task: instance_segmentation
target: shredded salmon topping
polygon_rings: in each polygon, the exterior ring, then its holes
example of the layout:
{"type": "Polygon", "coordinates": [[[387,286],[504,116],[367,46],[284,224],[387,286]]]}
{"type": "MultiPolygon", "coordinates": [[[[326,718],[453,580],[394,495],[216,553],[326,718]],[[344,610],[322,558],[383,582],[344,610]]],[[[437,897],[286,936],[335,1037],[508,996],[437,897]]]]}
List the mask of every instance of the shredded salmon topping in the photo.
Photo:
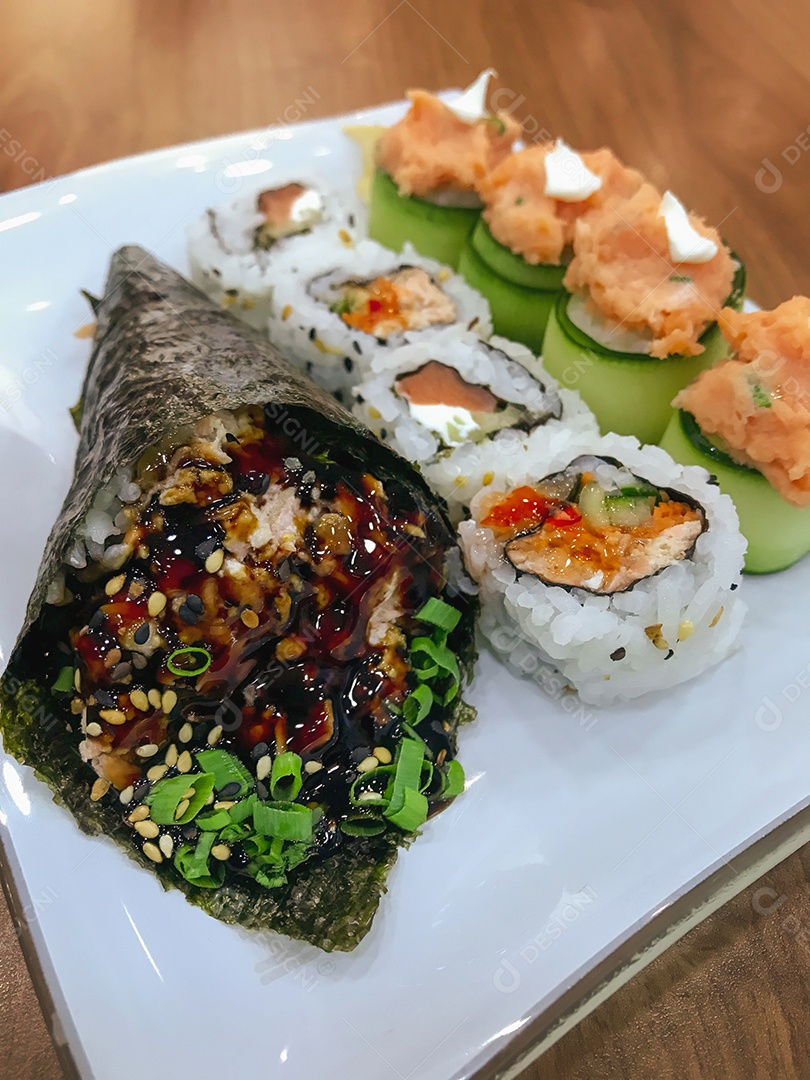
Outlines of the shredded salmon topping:
{"type": "Polygon", "coordinates": [[[393,178],[401,194],[424,196],[443,190],[474,192],[487,174],[510,153],[514,142],[521,134],[521,126],[507,114],[499,113],[470,124],[461,119],[436,96],[424,90],[414,89],[406,94],[413,104],[403,119],[384,132],[377,146],[376,163],[393,178]]]}
{"type": "Polygon", "coordinates": [[[675,404],[691,413],[707,435],[718,437],[735,456],[759,469],[785,499],[797,506],[810,506],[810,299],[797,295],[773,310],[745,314],[724,308],[720,323],[724,335],[737,352],[734,357],[703,373],[675,399],[675,404]]]}
{"type": "Polygon", "coordinates": [[[517,152],[504,159],[482,182],[479,189],[486,206],[483,215],[495,239],[532,264],[560,264],[565,248],[573,244],[575,223],[579,218],[616,199],[625,199],[637,191],[643,182],[641,174],[627,167],[606,147],[581,154],[584,165],[602,180],[601,188],[588,198],[572,203],[545,195],[546,177],[545,158],[555,147],[553,141],[517,152]]]}
{"type": "Polygon", "coordinates": [[[625,328],[651,332],[653,336],[650,352],[655,358],[673,354],[698,355],[705,350],[698,340],[708,324],[716,320],[730,293],[734,275],[734,262],[717,232],[694,214],[688,219],[695,230],[718,245],[717,254],[705,264],[675,262],[671,259],[665,221],[659,214],[661,195],[652,185],[645,183],[632,197],[619,205],[612,203],[576,222],[573,259],[563,280],[568,291],[585,293],[598,315],[625,328]]]}

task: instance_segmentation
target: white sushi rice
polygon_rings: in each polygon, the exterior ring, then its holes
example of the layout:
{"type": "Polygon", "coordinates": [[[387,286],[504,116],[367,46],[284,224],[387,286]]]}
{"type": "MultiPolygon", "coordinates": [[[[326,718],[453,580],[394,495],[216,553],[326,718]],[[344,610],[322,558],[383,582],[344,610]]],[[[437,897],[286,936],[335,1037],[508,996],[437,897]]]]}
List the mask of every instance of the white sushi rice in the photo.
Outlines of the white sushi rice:
{"type": "MultiPolygon", "coordinates": [[[[467,569],[479,586],[482,603],[481,628],[497,653],[519,670],[528,648],[545,669],[558,671],[586,702],[604,706],[670,687],[694,677],[722,660],[733,649],[747,608],[737,594],[746,542],[740,533],[737,514],[731,499],[709,482],[709,474],[703,468],[678,466],[660,447],[641,447],[634,438],[611,435],[598,439],[581,438],[551,454],[524,454],[520,466],[503,471],[500,483],[503,490],[519,484],[536,482],[567,467],[580,453],[616,458],[636,475],[657,486],[672,488],[694,499],[705,511],[708,527],[699,537],[691,555],[620,593],[598,596],[581,589],[549,585],[529,574],[519,574],[503,555],[503,545],[478,521],[487,492],[472,501],[473,519],[463,522],[458,531],[467,569]]],[[[500,490],[494,482],[488,491],[500,490]]]]}
{"type": "MultiPolygon", "coordinates": [[[[397,254],[371,240],[363,240],[349,250],[336,244],[325,244],[316,252],[308,251],[305,272],[302,259],[295,272],[288,274],[275,285],[270,306],[269,337],[286,357],[304,370],[320,385],[348,401],[352,387],[368,373],[372,357],[382,344],[375,336],[350,327],[330,306],[326,299],[331,291],[346,281],[366,281],[408,266],[423,268],[457,308],[455,326],[472,329],[485,338],[492,332],[489,303],[461,277],[439,263],[421,256],[408,244],[397,254]]],[[[404,343],[404,334],[390,336],[382,345],[392,347],[404,343]]]]}
{"type": "Polygon", "coordinates": [[[360,202],[349,194],[336,192],[324,177],[311,171],[299,170],[294,173],[265,177],[261,187],[252,182],[248,189],[229,202],[208,210],[190,226],[186,237],[192,279],[212,300],[255,328],[265,331],[270,311],[269,305],[274,286],[279,279],[314,260],[324,243],[352,246],[360,237],[364,222],[364,211],[360,202]],[[280,239],[268,249],[255,244],[255,233],[265,220],[258,210],[258,197],[262,191],[297,181],[318,191],[323,201],[324,220],[314,225],[308,232],[280,239]]]}
{"type": "Polygon", "coordinates": [[[500,475],[512,459],[520,459],[530,444],[537,456],[568,443],[576,434],[598,435],[596,419],[575,391],[561,390],[526,346],[495,336],[487,342],[459,325],[405,334],[403,345],[377,349],[372,355],[369,376],[354,388],[354,413],[402,456],[419,465],[431,486],[447,501],[452,519],[457,522],[464,516],[474,495],[500,475]],[[446,447],[440,436],[413,415],[408,404],[395,390],[397,379],[424,366],[433,359],[456,370],[466,382],[485,387],[503,401],[520,405],[546,419],[529,432],[518,428],[505,428],[492,436],[446,447]]]}

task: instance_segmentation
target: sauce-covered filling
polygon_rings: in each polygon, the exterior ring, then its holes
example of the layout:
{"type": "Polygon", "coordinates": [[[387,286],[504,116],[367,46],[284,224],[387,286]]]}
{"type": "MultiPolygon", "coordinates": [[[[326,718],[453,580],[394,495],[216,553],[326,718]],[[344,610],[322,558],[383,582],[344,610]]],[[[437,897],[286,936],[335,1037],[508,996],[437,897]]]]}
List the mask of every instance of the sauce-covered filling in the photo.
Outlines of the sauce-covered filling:
{"type": "Polygon", "coordinates": [[[478,441],[506,428],[529,429],[560,412],[554,409],[560,403],[557,395],[549,395],[549,410],[541,413],[521,403],[505,401],[494,394],[488,387],[468,382],[455,368],[436,360],[431,360],[414,370],[399,377],[394,384],[394,391],[407,402],[410,416],[436,435],[446,447],[458,446],[467,441],[478,441]]]}
{"type": "Polygon", "coordinates": [[[417,488],[379,480],[337,449],[284,435],[270,413],[258,408],[209,418],[177,441],[144,454],[137,471],[143,498],[125,512],[129,521],[121,542],[130,555],[115,571],[92,565],[71,577],[70,642],[75,660],[71,712],[82,720],[82,754],[99,775],[93,798],[118,794],[144,853],[156,863],[171,857],[187,879],[205,888],[222,882],[218,860],[267,884],[280,884],[292,866],[350,833],[380,833],[392,823],[409,832],[426,816],[428,801],[456,793],[451,728],[429,705],[447,695],[454,661],[446,660],[441,674],[412,657],[412,643],[436,637],[435,647],[444,650],[459,613],[439,599],[445,584],[442,565],[449,540],[445,524],[417,488]],[[403,717],[420,726],[406,753],[420,757],[409,792],[395,789],[404,736],[403,717]]]}
{"type": "Polygon", "coordinates": [[[426,271],[417,267],[403,266],[389,275],[382,275],[368,281],[346,281],[329,283],[322,289],[314,282],[313,295],[329,304],[330,309],[352,328],[382,339],[410,330],[420,330],[429,326],[453,323],[457,317],[456,305],[426,271]]]}
{"type": "Polygon", "coordinates": [[[283,238],[308,232],[325,219],[325,208],[323,195],[315,188],[296,181],[282,186],[262,191],[257,197],[257,211],[264,219],[255,231],[255,242],[258,247],[269,248],[283,238]]]}
{"type": "Polygon", "coordinates": [[[689,556],[706,523],[702,509],[684,496],[648,483],[613,463],[595,457],[575,460],[569,468],[534,485],[521,486],[508,493],[493,493],[480,524],[490,528],[504,544],[505,556],[518,571],[534,575],[549,583],[605,594],[617,593],[689,556]]]}

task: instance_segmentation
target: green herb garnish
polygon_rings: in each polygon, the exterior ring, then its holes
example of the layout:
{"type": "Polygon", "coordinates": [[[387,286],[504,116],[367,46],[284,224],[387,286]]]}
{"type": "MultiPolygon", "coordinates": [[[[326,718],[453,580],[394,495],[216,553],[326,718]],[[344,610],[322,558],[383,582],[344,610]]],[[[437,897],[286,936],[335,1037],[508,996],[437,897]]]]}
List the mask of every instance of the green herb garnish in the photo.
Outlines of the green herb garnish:
{"type": "Polygon", "coordinates": [[[171,653],[167,660],[167,667],[174,675],[189,677],[200,675],[207,670],[212,661],[210,653],[204,648],[189,646],[177,649],[171,653]]]}
{"type": "Polygon", "coordinates": [[[764,408],[772,408],[772,401],[768,393],[759,385],[755,383],[751,387],[751,392],[754,403],[757,407],[764,408]]]}
{"type": "Polygon", "coordinates": [[[66,666],[60,669],[56,680],[52,685],[52,690],[58,693],[71,693],[74,689],[74,668],[66,666]]]}
{"type": "Polygon", "coordinates": [[[688,275],[673,274],[669,276],[669,280],[674,283],[692,283],[692,277],[688,275]]]}

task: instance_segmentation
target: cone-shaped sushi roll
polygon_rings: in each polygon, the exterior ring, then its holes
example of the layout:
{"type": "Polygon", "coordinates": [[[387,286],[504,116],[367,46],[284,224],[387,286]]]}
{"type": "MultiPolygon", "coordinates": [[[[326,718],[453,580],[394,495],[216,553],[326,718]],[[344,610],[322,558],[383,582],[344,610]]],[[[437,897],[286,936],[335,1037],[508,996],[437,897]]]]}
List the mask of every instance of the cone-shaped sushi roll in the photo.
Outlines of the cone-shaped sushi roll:
{"type": "Polygon", "coordinates": [[[535,352],[541,351],[548,315],[561,289],[577,220],[608,203],[629,197],[642,185],[642,175],[624,166],[608,148],[578,154],[560,140],[529,148],[508,156],[478,183],[486,208],[464,248],[458,267],[467,280],[490,300],[495,332],[525,344],[535,352]]]}
{"type": "Polygon", "coordinates": [[[725,657],[735,643],[745,609],[737,595],[745,546],[731,499],[712,484],[706,470],[680,467],[658,447],[640,447],[634,438],[608,436],[590,443],[580,439],[579,453],[569,451],[531,463],[528,457],[521,472],[513,472],[509,486],[491,485],[472,501],[472,519],[461,524],[459,531],[467,569],[480,586],[483,629],[498,653],[515,660],[528,646],[541,664],[560,673],[588,703],[610,704],[687,681],[725,657]]]}
{"type": "Polygon", "coordinates": [[[454,102],[446,102],[424,90],[408,90],[411,107],[402,120],[383,132],[375,148],[376,168],[371,186],[369,206],[369,236],[397,252],[408,242],[420,253],[456,268],[462,246],[478,220],[481,204],[477,191],[481,179],[509,154],[521,128],[508,114],[490,114],[486,106],[487,86],[494,72],[487,70],[454,102]]]}
{"type": "Polygon", "coordinates": [[[575,392],[559,389],[526,347],[497,337],[486,343],[471,332],[452,327],[407,337],[406,343],[396,348],[380,349],[372,358],[370,375],[355,388],[354,413],[385,441],[407,459],[419,465],[429,484],[447,501],[452,520],[460,520],[474,495],[506,460],[523,453],[530,437],[539,454],[541,442],[553,448],[563,445],[578,433],[598,434],[594,416],[575,392]]]}
{"type": "Polygon", "coordinates": [[[434,261],[417,255],[408,245],[400,256],[368,239],[350,250],[326,249],[302,272],[278,283],[272,299],[269,335],[278,348],[321,386],[349,402],[351,387],[367,374],[372,354],[382,344],[399,344],[405,335],[445,325],[472,329],[486,337],[492,330],[487,302],[458,275],[434,261]]]}
{"type": "Polygon", "coordinates": [[[283,361],[266,341],[208,303],[196,289],[138,247],[116,253],[98,315],[98,333],[84,388],[76,475],[46,550],[22,633],[0,685],[4,747],[44,777],[86,830],[114,837],[138,861],[214,916],[246,926],[276,929],[326,948],[351,949],[368,930],[398,845],[464,785],[455,756],[455,727],[466,714],[458,693],[472,650],[472,609],[447,594],[444,560],[455,547],[443,510],[416,472],[283,361]]]}
{"type": "Polygon", "coordinates": [[[721,488],[733,498],[748,542],[745,570],[754,574],[782,570],[810,552],[810,299],[797,296],[773,310],[743,314],[728,309],[722,312],[720,323],[734,356],[703,373],[674,400],[678,410],[673,416],[661,443],[680,463],[704,465],[716,475],[721,488]]]}
{"type": "Polygon", "coordinates": [[[349,246],[357,240],[360,211],[359,203],[335,192],[321,176],[298,172],[283,181],[276,180],[258,189],[254,184],[229,202],[209,209],[189,227],[187,242],[192,280],[216,303],[255,328],[264,330],[269,313],[268,305],[275,282],[313,257],[325,243],[349,246]]]}
{"type": "Polygon", "coordinates": [[[609,205],[577,222],[574,237],[574,256],[565,274],[565,291],[557,296],[542,351],[547,368],[564,385],[575,386],[596,414],[602,430],[635,435],[641,442],[658,442],[671,416],[671,401],[675,394],[702,370],[727,354],[727,345],[715,321],[724,305],[741,308],[745,287],[745,269],[721,241],[717,231],[686,210],[669,191],[662,197],[652,185],[646,184],[622,204],[609,205]]]}

